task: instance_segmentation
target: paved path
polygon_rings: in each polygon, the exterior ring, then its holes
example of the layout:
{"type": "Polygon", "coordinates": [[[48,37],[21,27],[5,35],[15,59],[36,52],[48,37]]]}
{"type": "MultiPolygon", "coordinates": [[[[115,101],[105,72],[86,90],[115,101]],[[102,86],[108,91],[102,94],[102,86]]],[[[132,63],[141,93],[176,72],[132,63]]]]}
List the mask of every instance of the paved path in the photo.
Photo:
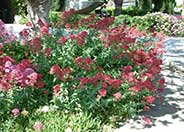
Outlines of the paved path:
{"type": "Polygon", "coordinates": [[[115,130],[115,132],[156,132],[162,130],[167,130],[167,132],[173,131],[180,132],[184,131],[184,38],[170,38],[166,40],[165,44],[167,52],[167,53],[164,54],[163,59],[164,64],[163,65],[162,76],[164,76],[166,81],[165,88],[165,92],[164,90],[163,97],[164,97],[162,102],[159,101],[155,102],[155,106],[153,106],[151,111],[143,114],[147,116],[152,117],[151,118],[153,122],[150,126],[146,126],[143,122],[145,121],[139,120],[130,120],[126,123],[122,123],[121,127],[115,130]]]}

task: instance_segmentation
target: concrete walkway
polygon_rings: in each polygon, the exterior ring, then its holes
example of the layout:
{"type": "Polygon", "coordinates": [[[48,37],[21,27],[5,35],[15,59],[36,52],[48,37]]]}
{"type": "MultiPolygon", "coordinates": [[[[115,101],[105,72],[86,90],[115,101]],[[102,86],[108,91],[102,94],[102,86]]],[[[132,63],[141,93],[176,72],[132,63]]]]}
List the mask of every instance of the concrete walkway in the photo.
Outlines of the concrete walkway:
{"type": "Polygon", "coordinates": [[[165,86],[165,90],[163,94],[163,101],[156,101],[150,112],[142,113],[142,114],[147,116],[151,118],[153,124],[149,125],[145,125],[143,120],[139,119],[140,120],[129,120],[128,122],[122,123],[121,127],[115,130],[115,132],[157,132],[161,130],[165,130],[168,132],[173,131],[180,132],[184,131],[184,38],[168,38],[165,43],[166,48],[166,52],[163,57],[163,65],[162,76],[164,76],[166,81],[165,86]]]}

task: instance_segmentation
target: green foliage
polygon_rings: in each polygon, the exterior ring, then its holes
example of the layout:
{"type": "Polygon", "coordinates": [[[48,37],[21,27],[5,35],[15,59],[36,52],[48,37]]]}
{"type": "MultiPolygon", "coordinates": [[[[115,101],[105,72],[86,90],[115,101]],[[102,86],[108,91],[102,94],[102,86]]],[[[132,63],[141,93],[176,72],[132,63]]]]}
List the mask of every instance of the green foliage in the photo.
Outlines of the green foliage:
{"type": "Polygon", "coordinates": [[[6,120],[11,117],[11,110],[15,108],[19,108],[20,110],[24,110],[24,109],[28,110],[33,111],[41,105],[44,105],[47,101],[46,97],[39,95],[42,95],[42,90],[33,89],[29,88],[22,89],[17,87],[14,87],[6,93],[0,91],[0,105],[1,103],[0,112],[0,124],[1,124],[6,120]]]}
{"type": "MultiPolygon", "coordinates": [[[[72,131],[79,132],[98,132],[102,131],[102,126],[103,126],[99,118],[94,117],[90,114],[84,113],[75,113],[77,114],[71,113],[58,113],[54,112],[52,113],[41,115],[40,119],[44,120],[44,124],[45,126],[44,131],[47,132],[56,132],[54,131],[64,132],[68,129],[71,129],[72,131]],[[59,116],[60,118],[57,117],[59,116]]],[[[36,119],[39,120],[39,118],[36,119]]]]}
{"type": "Polygon", "coordinates": [[[22,17],[18,23],[20,24],[24,24],[28,23],[28,19],[25,15],[25,17],[22,17]]]}
{"type": "Polygon", "coordinates": [[[153,1],[149,0],[139,0],[139,2],[138,6],[140,9],[146,11],[144,12],[148,12],[151,11],[152,7],[151,2],[153,1]]]}
{"type": "Polygon", "coordinates": [[[140,8],[133,6],[129,6],[128,8],[124,9],[123,8],[122,14],[133,16],[141,16],[145,14],[146,14],[147,11],[145,10],[143,9],[145,8],[141,9],[140,8]]]}
{"type": "Polygon", "coordinates": [[[13,117],[8,120],[7,120],[0,125],[0,131],[2,132],[19,131],[34,132],[33,127],[35,123],[39,121],[39,122],[43,123],[43,131],[46,132],[65,132],[70,130],[76,132],[102,132],[100,131],[107,132],[103,129],[103,125],[105,124],[102,124],[100,119],[96,117],[94,117],[90,114],[84,113],[75,113],[77,114],[71,113],[66,113],[55,110],[51,105],[49,111],[49,112],[44,113],[39,109],[33,113],[27,113],[29,114],[25,116],[22,114],[18,117],[17,118],[13,118],[13,117]],[[23,125],[24,123],[24,127],[23,125]]]}
{"type": "Polygon", "coordinates": [[[128,15],[120,15],[116,17],[115,16],[115,21],[112,26],[115,27],[119,25],[124,24],[131,25],[132,17],[128,15]]]}
{"type": "Polygon", "coordinates": [[[49,22],[51,25],[55,25],[58,20],[59,20],[59,15],[62,13],[59,12],[51,11],[49,15],[49,22]]]}
{"type": "Polygon", "coordinates": [[[153,0],[154,5],[155,5],[153,10],[156,11],[160,11],[166,13],[173,14],[174,13],[174,9],[176,6],[176,1],[174,0],[153,0]]]}
{"type": "MultiPolygon", "coordinates": [[[[16,11],[16,15],[20,15],[25,16],[27,12],[26,5],[26,0],[11,0],[12,4],[16,11]]],[[[51,10],[54,11],[61,11],[61,9],[62,9],[64,5],[64,1],[62,0],[52,0],[52,6],[51,10]]]]}
{"type": "Polygon", "coordinates": [[[16,15],[20,15],[25,16],[26,14],[26,4],[25,0],[11,0],[12,4],[16,11],[16,15]]]}
{"type": "MultiPolygon", "coordinates": [[[[55,25],[58,20],[59,20],[59,16],[61,13],[62,12],[50,11],[49,16],[49,22],[51,25],[55,25]]],[[[26,24],[28,22],[28,18],[26,17],[22,17],[24,18],[20,18],[22,19],[18,22],[21,24],[26,24]]]]}
{"type": "MultiPolygon", "coordinates": [[[[141,16],[147,13],[146,12],[146,11],[135,6],[129,6],[129,7],[122,9],[122,13],[123,15],[136,16],[141,16]]],[[[107,10],[110,14],[114,15],[114,11],[116,10],[108,8],[107,10]]]]}
{"type": "Polygon", "coordinates": [[[57,11],[60,7],[60,0],[52,0],[52,9],[53,11],[57,11]]]}
{"type": "Polygon", "coordinates": [[[52,11],[61,11],[61,10],[63,7],[65,3],[65,1],[63,0],[52,0],[52,11]]]}

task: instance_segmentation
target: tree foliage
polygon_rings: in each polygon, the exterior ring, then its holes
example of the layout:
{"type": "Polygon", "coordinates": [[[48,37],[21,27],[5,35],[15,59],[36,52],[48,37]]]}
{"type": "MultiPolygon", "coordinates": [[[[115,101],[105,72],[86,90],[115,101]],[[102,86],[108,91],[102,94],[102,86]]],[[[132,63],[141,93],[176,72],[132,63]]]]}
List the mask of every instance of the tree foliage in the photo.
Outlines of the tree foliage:
{"type": "Polygon", "coordinates": [[[26,4],[25,0],[11,0],[12,4],[15,9],[17,15],[26,15],[26,4]]]}
{"type": "Polygon", "coordinates": [[[65,3],[65,0],[52,0],[52,10],[55,11],[61,11],[65,3]]]}
{"type": "Polygon", "coordinates": [[[152,2],[152,0],[139,0],[139,5],[138,5],[140,9],[144,10],[148,12],[149,11],[151,11],[152,6],[151,8],[152,2]]]}
{"type": "Polygon", "coordinates": [[[161,11],[165,13],[173,14],[175,6],[176,6],[176,1],[174,0],[152,0],[153,4],[154,4],[154,8],[153,11],[161,11]]]}

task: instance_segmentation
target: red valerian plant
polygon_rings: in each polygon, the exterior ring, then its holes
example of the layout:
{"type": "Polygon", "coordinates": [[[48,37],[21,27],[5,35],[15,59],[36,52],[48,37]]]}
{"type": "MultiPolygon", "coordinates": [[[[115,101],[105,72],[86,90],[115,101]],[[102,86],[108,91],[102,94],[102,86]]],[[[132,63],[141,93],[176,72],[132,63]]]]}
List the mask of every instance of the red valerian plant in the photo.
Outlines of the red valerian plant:
{"type": "MultiPolygon", "coordinates": [[[[134,116],[138,112],[145,110],[150,110],[150,106],[154,103],[158,93],[163,91],[164,78],[157,81],[154,80],[160,75],[162,61],[161,56],[164,51],[162,49],[163,37],[156,33],[146,35],[133,28],[130,28],[125,25],[121,25],[117,27],[111,28],[114,18],[104,18],[100,19],[93,16],[78,21],[69,28],[75,28],[77,24],[82,26],[81,21],[90,21],[91,23],[85,25],[77,31],[68,33],[67,35],[61,31],[60,34],[54,33],[54,29],[52,34],[47,34],[47,29],[44,27],[41,35],[39,34],[20,47],[18,51],[22,48],[26,54],[19,58],[11,57],[10,51],[15,49],[7,44],[9,51],[7,51],[7,48],[2,48],[2,58],[0,62],[0,71],[1,84],[5,92],[12,88],[12,79],[16,81],[16,85],[23,87],[29,86],[41,89],[44,94],[39,96],[48,96],[48,100],[50,101],[61,110],[67,110],[73,112],[83,111],[92,113],[94,116],[98,116],[108,122],[112,117],[121,120],[134,116]],[[12,71],[14,76],[8,80],[7,79],[12,71]],[[16,73],[12,68],[16,69],[16,73]]],[[[66,17],[61,17],[62,21],[57,23],[58,31],[59,33],[59,26],[63,27],[67,24],[73,12],[71,11],[63,14],[66,17]]]]}

